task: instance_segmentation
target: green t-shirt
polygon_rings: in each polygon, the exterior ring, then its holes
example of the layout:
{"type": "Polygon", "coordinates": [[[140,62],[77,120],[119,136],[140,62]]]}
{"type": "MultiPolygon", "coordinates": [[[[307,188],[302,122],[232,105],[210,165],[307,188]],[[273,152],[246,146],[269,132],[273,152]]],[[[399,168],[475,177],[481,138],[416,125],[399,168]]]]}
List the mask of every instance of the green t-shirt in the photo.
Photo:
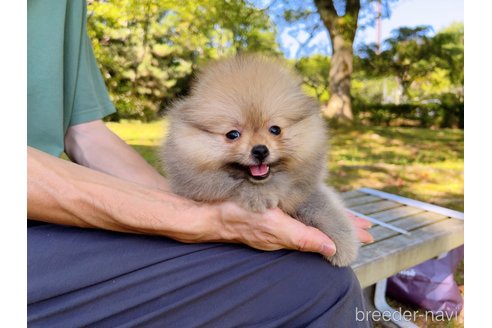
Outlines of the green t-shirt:
{"type": "Polygon", "coordinates": [[[64,136],[69,126],[100,119],[115,111],[109,97],[103,80],[97,65],[86,29],[86,4],[84,0],[28,0],[27,53],[28,60],[27,67],[27,78],[28,94],[27,117],[28,145],[56,156],[60,155],[64,149],[64,136]]]}

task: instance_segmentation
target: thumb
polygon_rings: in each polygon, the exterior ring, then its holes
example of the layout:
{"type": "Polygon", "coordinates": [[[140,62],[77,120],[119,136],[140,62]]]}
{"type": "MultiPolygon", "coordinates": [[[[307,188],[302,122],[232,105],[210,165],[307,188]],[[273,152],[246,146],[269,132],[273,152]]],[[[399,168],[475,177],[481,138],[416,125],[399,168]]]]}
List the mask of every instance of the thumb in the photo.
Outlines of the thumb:
{"type": "Polygon", "coordinates": [[[277,208],[269,210],[264,214],[272,220],[269,221],[276,222],[275,227],[278,243],[284,248],[297,250],[307,252],[316,252],[328,257],[333,256],[336,252],[336,247],[333,241],[323,232],[313,227],[305,225],[305,224],[289,216],[277,208]]]}
{"type": "Polygon", "coordinates": [[[294,238],[294,245],[295,249],[302,251],[309,252],[317,252],[327,257],[333,256],[336,252],[336,247],[333,241],[325,234],[319,230],[313,227],[303,225],[302,229],[296,230],[298,231],[296,240],[294,238]]]}

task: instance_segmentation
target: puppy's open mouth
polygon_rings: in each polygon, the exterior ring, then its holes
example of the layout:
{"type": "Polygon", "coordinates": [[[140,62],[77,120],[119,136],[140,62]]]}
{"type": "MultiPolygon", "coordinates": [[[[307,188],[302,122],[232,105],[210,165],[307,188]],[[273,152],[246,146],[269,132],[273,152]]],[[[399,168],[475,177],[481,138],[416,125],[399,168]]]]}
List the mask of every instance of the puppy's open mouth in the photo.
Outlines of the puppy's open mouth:
{"type": "Polygon", "coordinates": [[[261,181],[265,180],[269,177],[271,172],[270,169],[270,165],[263,163],[255,165],[246,166],[238,163],[232,163],[228,165],[232,170],[229,172],[238,178],[247,178],[253,181],[261,181]]]}
{"type": "Polygon", "coordinates": [[[249,172],[251,177],[256,180],[263,180],[267,178],[270,174],[270,168],[267,164],[261,163],[263,164],[249,166],[249,172]]]}

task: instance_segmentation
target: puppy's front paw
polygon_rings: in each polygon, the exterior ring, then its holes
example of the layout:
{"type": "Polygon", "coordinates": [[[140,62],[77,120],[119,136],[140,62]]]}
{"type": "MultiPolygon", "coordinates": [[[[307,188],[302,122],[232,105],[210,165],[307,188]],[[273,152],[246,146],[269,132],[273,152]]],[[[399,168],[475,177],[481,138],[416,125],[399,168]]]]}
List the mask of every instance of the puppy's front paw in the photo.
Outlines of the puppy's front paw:
{"type": "Polygon", "coordinates": [[[335,240],[336,249],[336,253],[331,257],[324,257],[335,266],[345,267],[343,266],[349,266],[349,265],[356,260],[360,243],[353,238],[350,237],[344,240],[335,240]]]}

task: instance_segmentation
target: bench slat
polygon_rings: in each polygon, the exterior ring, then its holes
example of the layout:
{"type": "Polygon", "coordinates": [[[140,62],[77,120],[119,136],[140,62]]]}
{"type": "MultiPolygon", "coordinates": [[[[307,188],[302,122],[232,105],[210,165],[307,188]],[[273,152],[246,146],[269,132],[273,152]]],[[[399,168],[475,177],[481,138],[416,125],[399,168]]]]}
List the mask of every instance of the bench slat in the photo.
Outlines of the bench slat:
{"type": "Polygon", "coordinates": [[[341,195],[342,199],[347,200],[353,198],[365,196],[367,196],[367,194],[356,190],[352,190],[346,192],[340,193],[340,197],[341,195]]]}
{"type": "Polygon", "coordinates": [[[459,246],[464,243],[463,228],[463,221],[459,220],[449,219],[428,225],[414,231],[411,236],[401,235],[374,243],[365,247],[361,248],[359,258],[352,266],[360,282],[362,288],[369,286],[402,270],[418,264],[459,246]]]}
{"type": "Polygon", "coordinates": [[[383,222],[389,222],[395,220],[401,219],[401,218],[417,214],[418,213],[422,213],[426,212],[421,209],[408,206],[403,206],[399,207],[390,209],[380,212],[372,214],[371,217],[372,217],[383,222]]]}
{"type": "Polygon", "coordinates": [[[353,198],[346,200],[345,201],[345,205],[348,207],[365,204],[381,200],[381,198],[374,196],[372,196],[368,195],[370,196],[365,196],[353,198]]]}
{"type": "Polygon", "coordinates": [[[384,199],[393,200],[398,202],[404,204],[441,214],[454,218],[464,220],[464,213],[453,210],[432,204],[427,203],[404,197],[369,188],[362,188],[358,190],[371,195],[380,197],[384,199]]]}
{"type": "MultiPolygon", "coordinates": [[[[397,227],[401,228],[410,232],[414,230],[429,224],[435,223],[437,221],[448,220],[448,217],[439,214],[428,212],[424,212],[415,215],[399,219],[390,223],[397,227]]],[[[390,229],[380,226],[375,226],[368,230],[374,238],[375,242],[382,241],[380,240],[385,239],[399,235],[399,233],[390,229]]]]}
{"type": "Polygon", "coordinates": [[[361,213],[366,215],[370,215],[370,214],[383,211],[389,209],[404,206],[401,204],[396,202],[384,200],[380,200],[382,201],[372,202],[372,203],[355,206],[351,208],[353,210],[361,213]]]}

